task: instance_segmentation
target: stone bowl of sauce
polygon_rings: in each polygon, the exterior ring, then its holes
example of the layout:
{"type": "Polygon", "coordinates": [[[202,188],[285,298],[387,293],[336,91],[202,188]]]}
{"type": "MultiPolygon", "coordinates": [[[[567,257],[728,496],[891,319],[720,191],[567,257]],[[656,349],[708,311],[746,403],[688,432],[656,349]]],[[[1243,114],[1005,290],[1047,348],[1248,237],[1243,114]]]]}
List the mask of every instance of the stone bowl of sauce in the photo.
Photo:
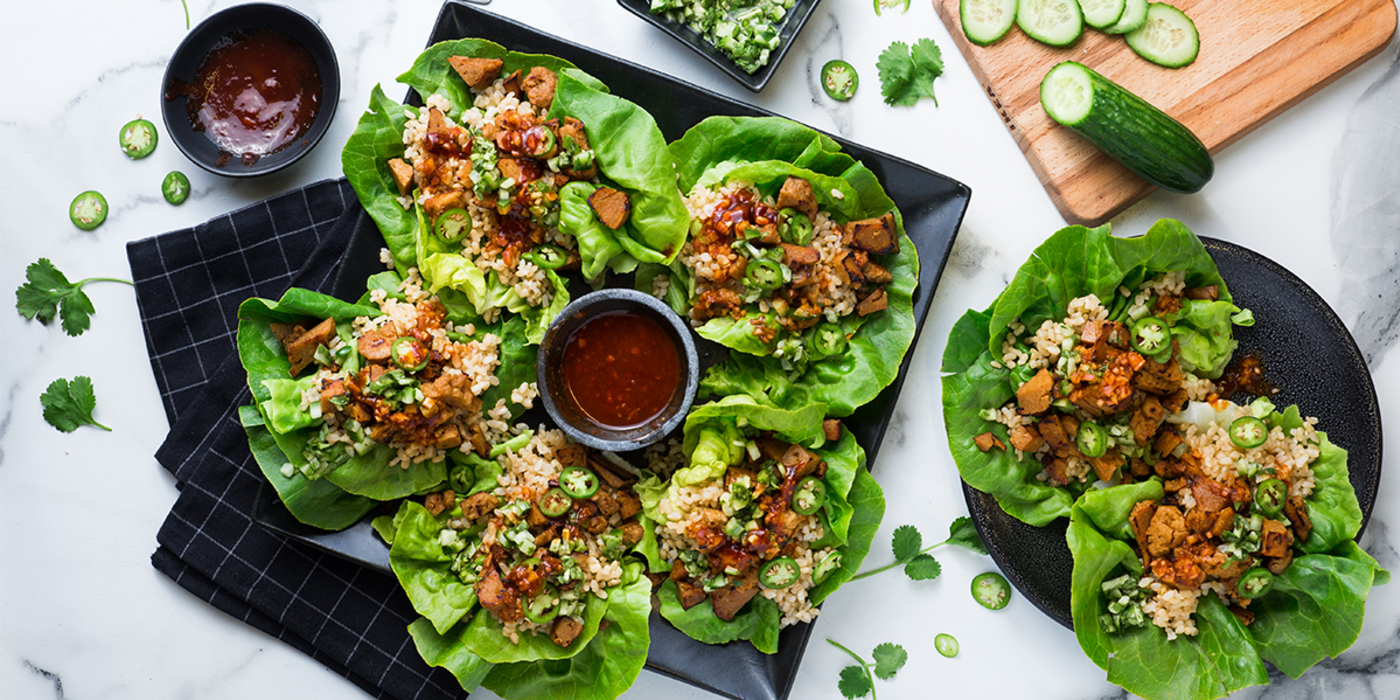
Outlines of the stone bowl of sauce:
{"type": "Polygon", "coordinates": [[[604,289],[580,297],[565,308],[547,330],[537,360],[537,386],[546,411],[567,434],[592,448],[617,452],[638,449],[661,440],[682,423],[698,390],[700,364],[692,335],[684,320],[658,299],[633,289],[604,289]]]}
{"type": "Polygon", "coordinates": [[[227,177],[252,177],[267,174],[291,165],[312,150],[325,134],[335,113],[340,91],[338,63],[328,38],[311,18],[284,5],[252,3],[230,7],[207,18],[187,34],[170,59],[162,84],[162,110],[166,132],[188,158],[203,169],[227,177]]]}

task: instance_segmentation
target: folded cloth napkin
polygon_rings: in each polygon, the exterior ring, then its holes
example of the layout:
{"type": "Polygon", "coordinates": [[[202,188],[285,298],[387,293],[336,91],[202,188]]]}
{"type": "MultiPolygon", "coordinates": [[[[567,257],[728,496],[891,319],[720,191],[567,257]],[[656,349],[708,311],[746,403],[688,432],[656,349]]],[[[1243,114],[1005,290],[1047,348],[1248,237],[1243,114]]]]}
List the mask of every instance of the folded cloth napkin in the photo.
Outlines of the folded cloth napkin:
{"type": "Polygon", "coordinates": [[[311,656],[376,697],[421,700],[462,697],[462,689],[448,672],[429,668],[418,655],[405,627],[418,616],[392,578],[265,529],[252,519],[263,478],[247,444],[236,410],[252,400],[235,349],[238,304],[254,295],[276,299],[292,285],[328,292],[351,237],[374,226],[344,179],[313,184],[186,229],[130,243],[128,253],[150,360],[172,430],[157,453],[157,460],[175,475],[181,493],[157,536],[159,547],[151,558],[155,568],[201,599],[311,656]]]}

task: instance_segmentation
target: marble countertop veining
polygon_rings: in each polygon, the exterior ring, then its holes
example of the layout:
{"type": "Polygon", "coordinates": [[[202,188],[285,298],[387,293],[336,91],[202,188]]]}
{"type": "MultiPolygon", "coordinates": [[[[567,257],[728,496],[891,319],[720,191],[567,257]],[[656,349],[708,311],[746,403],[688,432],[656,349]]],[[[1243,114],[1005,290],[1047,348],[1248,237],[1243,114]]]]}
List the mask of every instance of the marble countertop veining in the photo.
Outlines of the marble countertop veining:
{"type": "MultiPolygon", "coordinates": [[[[363,692],[308,657],[192,597],[149,565],[156,532],[177,495],[173,480],[151,457],[167,431],[130,288],[99,283],[87,288],[97,310],[90,331],[75,339],[10,312],[0,313],[4,363],[0,363],[0,697],[80,700],[277,697],[361,698],[363,692]],[[60,434],[43,422],[38,398],[51,379],[91,375],[99,398],[97,418],[115,430],[60,434]]],[[[131,162],[116,147],[117,128],[137,114],[159,115],[159,83],[167,58],[186,30],[178,0],[81,1],[58,4],[8,2],[0,26],[0,202],[0,292],[18,287],[28,263],[47,256],[71,277],[128,276],[125,243],[178,228],[312,181],[339,176],[339,153],[375,83],[390,84],[420,51],[439,8],[433,0],[288,0],[321,23],[339,53],[343,85],[338,116],[321,147],[291,170],[253,182],[225,180],[198,170],[167,141],[148,159],[131,162]],[[85,189],[100,189],[112,205],[111,217],[95,232],[80,232],[65,219],[70,198],[85,189]],[[159,181],[172,168],[189,174],[195,193],[182,207],[161,200],[159,181]]],[[[906,13],[877,17],[865,0],[823,2],[765,94],[753,96],[685,48],[607,0],[496,0],[489,9],[914,161],[967,183],[975,194],[918,345],[878,469],[889,504],[870,562],[886,560],[891,531],[905,522],[935,533],[966,511],[942,429],[938,364],[948,330],[963,310],[992,300],[1037,242],[1064,224],[926,0],[906,13]],[[941,106],[889,107],[880,102],[875,59],[889,41],[932,37],[943,49],[948,69],[936,84],[941,106]],[[837,56],[854,64],[865,79],[855,100],[839,105],[822,96],[816,77],[822,63],[837,56]]],[[[1159,217],[1177,217],[1199,233],[1236,242],[1275,259],[1309,283],[1342,314],[1370,363],[1386,417],[1400,412],[1400,123],[1400,69],[1394,40],[1384,52],[1219,154],[1214,182],[1195,197],[1157,193],[1113,220],[1117,232],[1138,234],[1159,217]]],[[[1060,700],[1125,697],[1079,650],[1073,636],[1018,596],[1004,612],[985,612],[968,595],[968,581],[993,564],[966,551],[941,552],[942,577],[918,584],[895,574],[850,585],[825,606],[791,697],[837,699],[837,673],[848,659],[820,640],[833,638],[863,653],[884,641],[903,644],[911,659],[895,680],[878,682],[882,697],[1037,698],[1060,700]],[[932,648],[936,631],[956,635],[962,654],[946,660],[932,648]]],[[[1302,677],[1239,693],[1238,698],[1400,698],[1400,583],[1374,590],[1360,639],[1350,651],[1302,677]]],[[[1400,564],[1388,530],[1400,522],[1400,445],[1390,429],[1380,498],[1362,545],[1391,570],[1400,564]]],[[[705,698],[707,693],[645,671],[626,698],[705,698]]],[[[233,3],[189,0],[194,22],[233,3]]]]}

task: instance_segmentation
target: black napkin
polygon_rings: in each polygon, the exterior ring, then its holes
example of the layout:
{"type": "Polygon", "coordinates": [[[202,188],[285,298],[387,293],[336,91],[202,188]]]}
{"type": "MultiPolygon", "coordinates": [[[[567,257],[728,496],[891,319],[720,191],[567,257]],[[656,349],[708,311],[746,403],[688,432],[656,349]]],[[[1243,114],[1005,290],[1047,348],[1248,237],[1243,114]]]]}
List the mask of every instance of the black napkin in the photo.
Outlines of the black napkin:
{"type": "Polygon", "coordinates": [[[200,599],[310,655],[376,697],[431,700],[463,696],[459,683],[445,670],[429,668],[418,655],[405,627],[418,616],[392,578],[275,534],[252,521],[262,477],[237,418],[238,406],[250,403],[246,377],[235,352],[238,304],[250,297],[278,298],[291,285],[326,291],[333,282],[342,255],[357,227],[374,226],[344,179],[313,184],[186,229],[130,243],[127,248],[150,360],[172,430],[156,454],[158,461],[175,475],[182,492],[156,537],[160,546],[152,557],[153,566],[200,599]]]}

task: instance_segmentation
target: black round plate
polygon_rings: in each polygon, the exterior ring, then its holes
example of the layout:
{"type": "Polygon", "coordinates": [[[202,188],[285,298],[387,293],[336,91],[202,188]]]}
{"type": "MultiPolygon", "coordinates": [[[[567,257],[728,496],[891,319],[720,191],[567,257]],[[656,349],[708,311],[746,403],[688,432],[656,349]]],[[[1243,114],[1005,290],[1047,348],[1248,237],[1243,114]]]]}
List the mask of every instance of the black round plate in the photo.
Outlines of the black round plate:
{"type": "MultiPolygon", "coordinates": [[[[1271,399],[1280,407],[1297,404],[1304,416],[1316,416],[1331,442],[1347,450],[1349,474],[1363,513],[1362,531],[1373,508],[1380,476],[1382,435],[1379,408],[1373,382],[1362,356],[1345,326],[1324,300],[1303,281],[1273,261],[1233,243],[1202,237],[1203,243],[1215,261],[1237,305],[1252,310],[1257,324],[1234,329],[1239,345],[1235,357],[1256,354],[1264,361],[1265,374],[1281,391],[1271,399]]],[[[1064,538],[1069,520],[1061,519],[1037,529],[1004,513],[993,497],[963,484],[963,491],[974,523],[996,565],[1030,602],[1064,626],[1072,628],[1070,605],[1072,558],[1064,538]]]]}

